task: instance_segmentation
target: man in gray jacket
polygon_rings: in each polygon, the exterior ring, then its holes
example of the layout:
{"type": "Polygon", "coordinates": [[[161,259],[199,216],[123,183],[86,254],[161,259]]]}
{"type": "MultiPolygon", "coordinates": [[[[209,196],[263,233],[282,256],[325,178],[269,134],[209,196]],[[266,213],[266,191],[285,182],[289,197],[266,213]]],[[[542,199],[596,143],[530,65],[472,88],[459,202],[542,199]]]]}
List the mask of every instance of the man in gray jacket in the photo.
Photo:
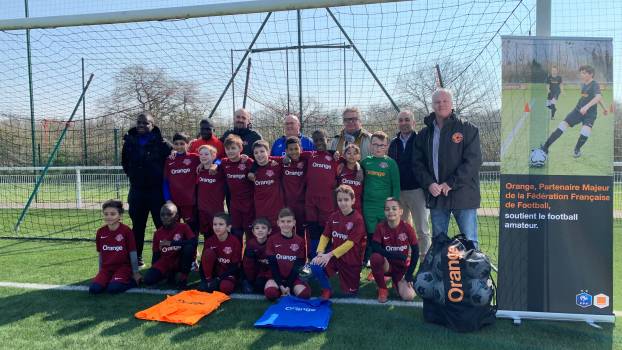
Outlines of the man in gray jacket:
{"type": "Polygon", "coordinates": [[[456,116],[453,110],[452,93],[446,89],[437,89],[432,96],[433,112],[423,120],[426,125],[416,137],[412,156],[414,171],[420,184],[426,192],[426,201],[431,214],[432,232],[433,238],[440,233],[447,233],[449,225],[450,215],[452,213],[461,232],[478,246],[477,223],[477,209],[480,204],[479,172],[482,160],[478,128],[468,121],[456,116]]]}
{"type": "Polygon", "coordinates": [[[355,107],[350,107],[345,109],[342,114],[344,129],[338,134],[333,137],[329,150],[337,151],[343,156],[345,147],[349,144],[352,143],[356,144],[361,149],[361,159],[364,159],[371,154],[371,133],[370,133],[362,127],[361,114],[359,109],[355,107]]]}

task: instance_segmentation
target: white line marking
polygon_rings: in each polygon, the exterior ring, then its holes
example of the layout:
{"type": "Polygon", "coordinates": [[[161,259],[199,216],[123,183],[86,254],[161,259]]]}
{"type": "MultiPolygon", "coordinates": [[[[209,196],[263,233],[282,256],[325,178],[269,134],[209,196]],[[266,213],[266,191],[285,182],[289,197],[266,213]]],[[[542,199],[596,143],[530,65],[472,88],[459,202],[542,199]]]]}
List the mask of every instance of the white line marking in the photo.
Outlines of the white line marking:
{"type": "MultiPolygon", "coordinates": [[[[514,137],[519,133],[522,128],[525,121],[531,112],[523,112],[523,116],[521,118],[514,127],[508,136],[504,141],[501,147],[500,154],[501,159],[503,159],[509,147],[513,141],[514,137]]],[[[535,99],[532,99],[529,104],[531,111],[533,110],[535,99]]]]}

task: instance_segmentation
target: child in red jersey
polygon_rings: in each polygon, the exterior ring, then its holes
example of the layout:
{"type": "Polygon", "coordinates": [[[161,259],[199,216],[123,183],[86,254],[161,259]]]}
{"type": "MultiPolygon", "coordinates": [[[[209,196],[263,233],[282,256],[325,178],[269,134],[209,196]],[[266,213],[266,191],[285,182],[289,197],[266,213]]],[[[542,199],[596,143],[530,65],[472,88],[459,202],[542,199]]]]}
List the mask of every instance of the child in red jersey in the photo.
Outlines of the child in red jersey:
{"type": "Polygon", "coordinates": [[[378,302],[385,303],[388,299],[388,291],[384,277],[388,273],[392,278],[393,284],[402,300],[412,301],[416,295],[413,286],[413,274],[419,258],[419,249],[415,231],[409,224],[401,220],[403,210],[400,201],[390,196],[386,200],[384,209],[386,220],[378,223],[371,242],[372,252],[370,259],[373,276],[378,286],[378,302]]]}
{"type": "Polygon", "coordinates": [[[243,147],[241,137],[231,134],[224,140],[225,152],[228,157],[223,159],[219,167],[224,174],[230,195],[230,203],[229,212],[231,216],[231,233],[237,237],[242,241],[242,237],[245,231],[249,231],[250,226],[254,219],[254,202],[253,197],[254,187],[253,183],[246,178],[251,169],[253,162],[251,158],[242,159],[241,154],[243,147]]]}
{"type": "Polygon", "coordinates": [[[338,163],[327,149],[327,133],[323,130],[317,130],[313,132],[312,137],[316,151],[311,152],[307,160],[306,188],[305,203],[305,214],[307,222],[307,228],[309,235],[308,247],[307,251],[310,259],[314,256],[327,219],[335,211],[333,192],[336,183],[338,163]]]}
{"type": "Polygon", "coordinates": [[[285,205],[294,212],[296,220],[296,234],[300,236],[304,236],[305,213],[306,171],[307,167],[306,159],[301,159],[301,143],[299,138],[295,136],[290,136],[285,141],[285,150],[288,161],[283,162],[282,184],[284,195],[285,205]]]}
{"type": "Polygon", "coordinates": [[[174,203],[177,207],[179,211],[179,217],[196,232],[198,231],[198,224],[195,218],[195,186],[191,185],[196,183],[197,174],[196,170],[200,162],[198,155],[193,153],[186,153],[188,145],[189,137],[183,133],[176,133],[173,138],[173,144],[175,155],[174,159],[167,159],[165,165],[164,171],[163,192],[165,201],[174,203]]]}
{"type": "Polygon", "coordinates": [[[209,171],[217,157],[217,149],[210,145],[203,145],[198,148],[200,163],[201,161],[197,176],[197,202],[199,221],[199,232],[203,233],[206,238],[213,234],[212,222],[214,214],[224,211],[225,185],[225,179],[222,171],[217,171],[213,174],[209,171]]]}
{"type": "Polygon", "coordinates": [[[258,140],[253,143],[252,148],[256,166],[248,176],[249,180],[254,182],[254,196],[255,217],[260,217],[267,218],[272,225],[276,225],[277,218],[279,210],[284,206],[283,194],[281,188],[282,166],[280,162],[269,159],[270,149],[269,144],[264,140],[258,140]]]}
{"type": "Polygon", "coordinates": [[[266,218],[259,218],[254,221],[252,228],[254,237],[246,241],[246,245],[242,262],[244,274],[244,279],[242,283],[242,292],[247,294],[254,293],[263,293],[266,283],[271,277],[270,267],[268,263],[268,259],[266,253],[266,244],[271,231],[271,224],[266,218]]]}
{"type": "Polygon", "coordinates": [[[313,274],[318,280],[322,288],[321,298],[325,300],[330,299],[332,292],[328,278],[338,272],[340,285],[343,294],[347,296],[357,296],[359,287],[360,275],[362,266],[365,237],[364,221],[360,213],[353,208],[355,201],[355,192],[349,185],[341,185],[335,190],[338,209],[329,217],[317,248],[317,255],[311,262],[311,267],[313,274]],[[332,249],[328,252],[324,252],[330,242],[332,249]]]}
{"type": "Polygon", "coordinates": [[[345,166],[341,167],[337,183],[350,186],[354,191],[355,195],[354,206],[353,208],[362,214],[362,209],[363,179],[363,172],[359,164],[361,157],[361,152],[359,147],[356,144],[352,143],[345,146],[344,152],[345,166]]]}
{"type": "Polygon", "coordinates": [[[293,231],[295,226],[295,217],[293,211],[288,208],[284,208],[279,212],[278,219],[278,225],[280,230],[280,234],[274,234],[269,237],[266,248],[266,253],[271,268],[272,278],[267,281],[265,286],[264,293],[268,300],[275,300],[282,295],[293,295],[302,298],[308,299],[310,296],[310,289],[309,285],[298,278],[300,268],[305,264],[304,240],[300,236],[294,235],[293,231]]]}
{"type": "Polygon", "coordinates": [[[120,222],[124,211],[122,202],[117,200],[109,200],[103,203],[102,208],[105,225],[96,231],[96,248],[99,254],[99,271],[89,287],[90,294],[97,294],[107,291],[108,293],[115,294],[123,292],[137,285],[140,281],[141,277],[138,271],[138,261],[134,236],[130,228],[126,225],[120,222]]]}
{"type": "Polygon", "coordinates": [[[196,255],[197,238],[192,230],[187,224],[178,222],[178,208],[172,203],[165,203],[160,210],[160,214],[163,225],[154,234],[152,249],[153,250],[152,265],[147,271],[143,280],[146,285],[153,285],[165,279],[175,283],[179,289],[186,289],[187,283],[187,278],[196,255]]]}
{"type": "Polygon", "coordinates": [[[212,292],[217,290],[228,295],[234,291],[236,284],[239,272],[242,250],[241,241],[230,233],[231,227],[231,221],[230,216],[226,213],[222,212],[214,215],[213,222],[213,228],[214,234],[205,241],[204,248],[201,259],[201,264],[200,271],[202,280],[199,289],[205,291],[212,292]]]}

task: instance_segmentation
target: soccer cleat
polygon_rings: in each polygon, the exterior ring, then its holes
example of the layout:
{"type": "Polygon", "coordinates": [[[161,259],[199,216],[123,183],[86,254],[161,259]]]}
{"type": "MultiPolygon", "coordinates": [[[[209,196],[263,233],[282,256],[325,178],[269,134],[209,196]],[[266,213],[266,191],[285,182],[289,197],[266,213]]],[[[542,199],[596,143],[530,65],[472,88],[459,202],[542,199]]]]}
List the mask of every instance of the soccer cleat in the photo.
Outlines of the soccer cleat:
{"type": "Polygon", "coordinates": [[[381,303],[386,303],[388,300],[389,290],[385,288],[379,288],[378,291],[378,302],[381,303]]]}
{"type": "Polygon", "coordinates": [[[299,277],[303,280],[305,280],[309,279],[312,274],[311,266],[310,263],[306,263],[301,269],[299,273],[299,277]]]}
{"type": "Polygon", "coordinates": [[[576,158],[577,158],[581,157],[582,153],[580,150],[576,150],[576,148],[573,153],[573,157],[576,158]]]}
{"type": "Polygon", "coordinates": [[[332,294],[332,293],[331,289],[327,289],[323,288],[321,292],[320,299],[323,300],[329,300],[331,298],[332,294]]]}
{"type": "Polygon", "coordinates": [[[138,257],[138,267],[141,268],[145,267],[146,266],[144,262],[142,257],[138,257]]]}
{"type": "Polygon", "coordinates": [[[199,271],[199,264],[195,261],[193,261],[191,267],[191,271],[195,272],[198,271],[199,271]]]}

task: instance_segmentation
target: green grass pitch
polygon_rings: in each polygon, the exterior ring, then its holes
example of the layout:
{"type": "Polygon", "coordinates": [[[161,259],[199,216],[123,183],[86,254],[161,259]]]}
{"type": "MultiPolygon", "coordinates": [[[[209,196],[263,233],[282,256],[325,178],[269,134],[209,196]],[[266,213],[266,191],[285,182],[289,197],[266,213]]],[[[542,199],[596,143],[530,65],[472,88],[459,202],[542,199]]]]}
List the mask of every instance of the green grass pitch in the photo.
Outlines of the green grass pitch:
{"type": "MultiPolygon", "coordinates": [[[[542,174],[561,175],[565,174],[582,175],[611,175],[613,170],[613,112],[605,116],[601,107],[598,107],[598,115],[590,137],[582,149],[583,155],[579,158],[573,158],[573,152],[582,124],[578,124],[572,128],[568,128],[564,134],[550,147],[548,160],[544,168],[529,168],[528,163],[530,150],[543,144],[551,133],[575,106],[580,96],[580,91],[577,86],[565,85],[557,104],[557,112],[553,121],[550,117],[550,111],[546,106],[547,88],[546,84],[525,84],[527,89],[504,89],[502,95],[502,172],[508,174],[542,174]],[[524,108],[526,103],[531,104],[531,112],[525,115],[524,108]]],[[[612,90],[609,88],[602,91],[604,105],[608,108],[613,103],[612,90]]]]}

